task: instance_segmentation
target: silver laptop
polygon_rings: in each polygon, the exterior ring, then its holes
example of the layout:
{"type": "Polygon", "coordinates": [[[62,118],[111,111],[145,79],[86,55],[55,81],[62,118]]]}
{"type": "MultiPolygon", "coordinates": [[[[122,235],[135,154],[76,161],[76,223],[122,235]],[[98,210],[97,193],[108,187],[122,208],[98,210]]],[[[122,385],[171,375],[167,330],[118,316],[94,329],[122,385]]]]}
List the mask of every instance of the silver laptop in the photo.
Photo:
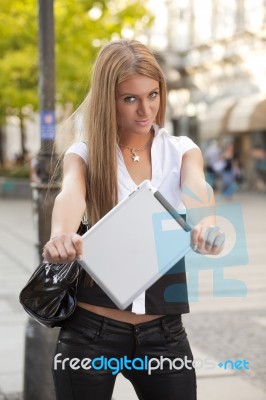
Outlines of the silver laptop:
{"type": "Polygon", "coordinates": [[[83,255],[82,266],[120,309],[126,309],[142,292],[146,290],[164,274],[190,250],[190,227],[183,218],[151,184],[149,180],[145,180],[126,198],[119,203],[87,232],[83,236],[83,255]]]}

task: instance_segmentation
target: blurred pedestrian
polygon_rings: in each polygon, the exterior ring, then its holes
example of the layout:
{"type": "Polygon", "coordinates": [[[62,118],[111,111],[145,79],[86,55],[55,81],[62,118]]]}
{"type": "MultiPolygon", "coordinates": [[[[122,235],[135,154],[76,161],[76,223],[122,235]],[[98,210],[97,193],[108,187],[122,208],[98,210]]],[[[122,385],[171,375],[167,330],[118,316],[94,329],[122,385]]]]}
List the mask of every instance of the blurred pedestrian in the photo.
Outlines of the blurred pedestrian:
{"type": "Polygon", "coordinates": [[[261,146],[258,145],[253,148],[251,153],[253,158],[255,161],[255,171],[256,175],[255,182],[255,188],[259,191],[265,191],[266,187],[266,153],[265,149],[261,146]]]}
{"type": "Polygon", "coordinates": [[[203,154],[204,161],[205,165],[206,177],[207,182],[211,185],[214,190],[218,189],[217,188],[217,179],[221,171],[223,170],[224,166],[224,162],[221,158],[221,150],[218,144],[217,140],[214,139],[210,141],[203,154]]]}
{"type": "Polygon", "coordinates": [[[242,182],[242,177],[243,177],[239,162],[236,156],[235,151],[235,147],[233,142],[227,142],[224,146],[221,156],[221,160],[223,161],[223,168],[221,172],[222,182],[222,194],[226,199],[230,200],[235,192],[238,190],[238,184],[242,182]]]}

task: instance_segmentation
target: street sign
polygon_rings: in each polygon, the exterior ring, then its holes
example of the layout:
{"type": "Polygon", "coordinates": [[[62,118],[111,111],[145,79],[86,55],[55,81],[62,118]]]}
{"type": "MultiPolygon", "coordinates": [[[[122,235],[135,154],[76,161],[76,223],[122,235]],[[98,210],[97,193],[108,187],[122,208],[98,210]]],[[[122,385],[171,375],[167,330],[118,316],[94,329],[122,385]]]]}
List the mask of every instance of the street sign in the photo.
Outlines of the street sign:
{"type": "Polygon", "coordinates": [[[55,112],[53,111],[41,111],[40,118],[41,116],[41,140],[54,140],[55,138],[55,112]]]}

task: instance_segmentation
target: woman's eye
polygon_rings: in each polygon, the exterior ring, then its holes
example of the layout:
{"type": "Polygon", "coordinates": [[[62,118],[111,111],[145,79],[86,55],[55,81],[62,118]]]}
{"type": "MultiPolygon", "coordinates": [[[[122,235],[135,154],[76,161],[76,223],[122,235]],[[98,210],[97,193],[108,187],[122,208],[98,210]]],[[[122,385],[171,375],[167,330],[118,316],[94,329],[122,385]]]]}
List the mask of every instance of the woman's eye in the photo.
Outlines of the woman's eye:
{"type": "Polygon", "coordinates": [[[156,98],[159,93],[157,91],[155,92],[150,93],[150,97],[152,98],[156,98]]]}
{"type": "Polygon", "coordinates": [[[135,99],[135,97],[133,96],[128,96],[124,98],[124,101],[130,103],[134,101],[135,99]]]}

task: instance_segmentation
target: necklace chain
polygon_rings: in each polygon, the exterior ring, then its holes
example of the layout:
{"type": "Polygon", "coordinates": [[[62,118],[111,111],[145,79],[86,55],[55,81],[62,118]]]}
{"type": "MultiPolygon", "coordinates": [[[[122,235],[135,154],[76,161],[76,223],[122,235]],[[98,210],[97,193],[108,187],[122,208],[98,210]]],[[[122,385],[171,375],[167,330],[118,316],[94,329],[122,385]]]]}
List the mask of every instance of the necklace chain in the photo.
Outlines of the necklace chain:
{"type": "Polygon", "coordinates": [[[153,138],[153,136],[151,136],[149,140],[146,144],[146,145],[140,148],[132,148],[128,146],[121,143],[119,143],[119,145],[128,149],[131,153],[131,158],[133,162],[139,162],[140,160],[140,156],[136,154],[136,152],[140,152],[144,150],[149,147],[150,144],[153,138]]]}

